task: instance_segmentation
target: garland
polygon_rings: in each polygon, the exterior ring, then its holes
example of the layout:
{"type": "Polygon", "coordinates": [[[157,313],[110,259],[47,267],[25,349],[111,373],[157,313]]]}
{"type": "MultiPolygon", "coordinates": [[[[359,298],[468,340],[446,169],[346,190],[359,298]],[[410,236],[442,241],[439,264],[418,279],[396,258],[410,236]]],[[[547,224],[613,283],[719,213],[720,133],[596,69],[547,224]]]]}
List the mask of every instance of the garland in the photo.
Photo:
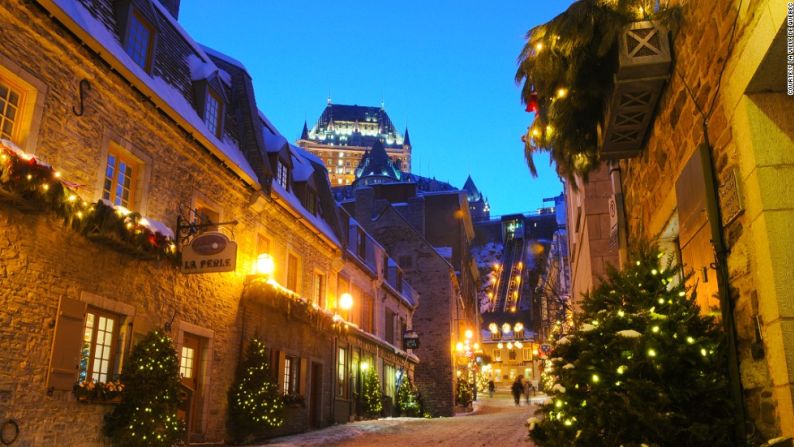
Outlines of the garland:
{"type": "Polygon", "coordinates": [[[176,260],[176,246],[171,237],[155,230],[152,223],[138,213],[130,211],[123,207],[118,207],[105,200],[90,203],[82,199],[75,190],[76,185],[61,179],[60,173],[31,154],[23,152],[7,140],[0,140],[0,193],[32,208],[51,211],[63,218],[66,225],[90,238],[104,238],[118,246],[139,256],[176,260]]]}
{"type": "Polygon", "coordinates": [[[329,329],[340,335],[348,332],[353,324],[346,321],[340,316],[336,314],[331,314],[305,298],[280,285],[274,279],[256,278],[247,283],[244,295],[259,299],[269,306],[280,309],[287,317],[314,323],[320,329],[329,329]]]}
{"type": "Polygon", "coordinates": [[[525,155],[530,171],[536,176],[537,172],[533,157],[536,152],[549,152],[559,175],[575,182],[575,176],[580,175],[586,180],[587,174],[598,166],[600,159],[598,136],[604,113],[604,105],[613,86],[613,76],[616,66],[616,41],[628,23],[638,20],[657,20],[668,23],[677,19],[680,9],[672,8],[654,11],[653,0],[577,0],[564,12],[548,22],[530,30],[527,35],[527,42],[519,57],[519,66],[515,79],[522,84],[522,100],[527,106],[527,111],[535,114],[534,121],[522,138],[525,145],[525,155]]]}

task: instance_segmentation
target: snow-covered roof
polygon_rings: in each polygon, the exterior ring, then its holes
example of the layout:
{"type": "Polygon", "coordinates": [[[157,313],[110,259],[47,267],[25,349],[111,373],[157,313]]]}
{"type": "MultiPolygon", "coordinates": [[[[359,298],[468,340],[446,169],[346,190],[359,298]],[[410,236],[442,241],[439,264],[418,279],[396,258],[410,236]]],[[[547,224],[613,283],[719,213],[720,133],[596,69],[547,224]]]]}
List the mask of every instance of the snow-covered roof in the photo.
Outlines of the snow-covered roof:
{"type": "Polygon", "coordinates": [[[293,163],[293,168],[292,172],[294,181],[303,182],[308,180],[314,172],[314,167],[305,156],[305,154],[298,151],[296,146],[290,145],[290,149],[293,163]]]}
{"type": "MultiPolygon", "coordinates": [[[[115,35],[106,25],[91,14],[78,0],[53,0],[56,6],[106,50],[114,58],[142,82],[164,102],[218,149],[253,181],[257,178],[252,168],[239,149],[226,139],[222,141],[211,132],[194,108],[180,91],[159,76],[149,74],[130,58],[115,35]]],[[[169,20],[176,31],[180,33],[187,43],[192,46],[198,59],[194,64],[203,63],[212,64],[211,60],[199,45],[194,42],[182,28],[158,2],[152,2],[160,11],[164,19],[169,20]]],[[[209,70],[205,66],[202,70],[209,70]]]]}
{"type": "Polygon", "coordinates": [[[285,201],[306,220],[312,224],[316,228],[328,239],[339,248],[341,248],[341,243],[329,225],[329,224],[319,217],[312,214],[305,209],[300,201],[295,195],[290,192],[285,190],[278,182],[272,182],[272,192],[285,201]]]}
{"type": "MultiPolygon", "coordinates": [[[[247,71],[244,65],[239,61],[231,57],[212,48],[199,44],[200,48],[204,50],[208,54],[222,60],[230,64],[247,71]]],[[[152,2],[157,4],[157,1],[152,2]]]]}

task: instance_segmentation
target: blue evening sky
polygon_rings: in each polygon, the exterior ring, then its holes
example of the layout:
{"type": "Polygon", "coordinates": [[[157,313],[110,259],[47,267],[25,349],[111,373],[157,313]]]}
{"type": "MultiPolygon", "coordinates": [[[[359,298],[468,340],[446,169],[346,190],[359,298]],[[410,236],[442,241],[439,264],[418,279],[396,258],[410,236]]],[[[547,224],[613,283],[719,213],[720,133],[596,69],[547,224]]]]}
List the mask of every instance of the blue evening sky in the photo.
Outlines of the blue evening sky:
{"type": "Polygon", "coordinates": [[[377,106],[384,100],[387,113],[401,132],[408,126],[413,148],[413,172],[462,186],[469,173],[490,201],[493,215],[533,210],[543,205],[542,198],[557,195],[562,187],[546,156],[537,160],[539,178],[533,178],[526,167],[521,139],[533,116],[524,111],[514,79],[517,57],[523,45],[526,31],[560,13],[570,4],[570,0],[423,0],[324,0],[252,1],[182,0],[179,21],[197,41],[242,61],[252,76],[259,107],[289,140],[297,140],[305,119],[311,127],[325,107],[329,93],[334,103],[377,106]]]}

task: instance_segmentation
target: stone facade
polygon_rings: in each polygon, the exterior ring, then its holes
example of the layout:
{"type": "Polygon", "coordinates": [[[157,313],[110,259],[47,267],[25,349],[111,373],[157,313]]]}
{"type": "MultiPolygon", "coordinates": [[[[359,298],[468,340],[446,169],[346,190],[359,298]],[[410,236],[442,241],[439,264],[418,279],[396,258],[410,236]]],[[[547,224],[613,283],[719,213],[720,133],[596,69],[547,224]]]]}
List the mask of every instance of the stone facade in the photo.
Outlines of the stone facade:
{"type": "Polygon", "coordinates": [[[716,264],[708,215],[702,211],[708,202],[690,206],[699,190],[710,186],[688,164],[704,141],[704,115],[708,117],[707,138],[711,156],[720,190],[721,230],[727,249],[727,269],[738,347],[739,365],[749,431],[756,442],[782,435],[794,436],[794,316],[791,294],[794,282],[790,273],[794,254],[794,236],[790,230],[794,215],[794,127],[790,97],[786,97],[783,54],[786,1],[758,0],[747,2],[683,2],[683,25],[674,39],[675,71],[663,93],[645,151],[638,157],[620,162],[629,243],[643,237],[666,239],[670,228],[683,255],[683,266],[694,274],[692,284],[697,284],[701,306],[719,307],[716,264]],[[703,185],[697,189],[685,188],[686,184],[703,185]]]}
{"type": "Polygon", "coordinates": [[[571,280],[570,296],[575,307],[585,293],[597,286],[600,276],[605,274],[607,265],[619,266],[618,246],[610,243],[610,222],[608,200],[613,193],[608,166],[605,164],[590,174],[587,182],[579,182],[574,189],[570,182],[565,182],[565,205],[568,217],[568,244],[571,280]]]}
{"type": "MultiPolygon", "coordinates": [[[[359,271],[343,258],[345,239],[334,232],[335,207],[326,208],[326,216],[311,215],[293,193],[266,189],[271,171],[266,158],[257,155],[261,141],[247,141],[248,126],[261,124],[241,110],[258,113],[253,96],[228,103],[223,144],[238,142],[246,156],[236,160],[176,110],[163,107],[168,98],[146,96],[147,82],[113,61],[112,53],[91,50],[103,41],[83,41],[90,38],[69,13],[48,2],[35,3],[13,0],[0,7],[0,36],[5,44],[0,51],[0,80],[17,79],[33,88],[16,144],[56,168],[86,202],[101,198],[109,148],[118,146],[137,160],[141,172],[136,183],[137,196],[128,207],[173,228],[180,213],[199,206],[212,206],[220,221],[237,221],[236,226],[220,228],[238,243],[236,271],[188,276],[168,261],[144,261],[77,234],[47,211],[25,211],[16,202],[0,201],[0,338],[3,348],[0,359],[8,367],[0,370],[0,420],[16,419],[22,431],[16,445],[103,445],[102,422],[109,405],[79,403],[67,388],[48,389],[49,367],[60,321],[59,306],[70,302],[113,314],[122,327],[114,337],[114,360],[109,376],[117,375],[132,345],[151,329],[168,327],[179,354],[191,339],[198,339],[196,371],[198,375],[191,440],[221,443],[226,437],[227,394],[242,348],[251,334],[259,334],[275,354],[272,365],[278,373],[287,354],[299,357],[301,375],[296,391],[320,396],[316,420],[310,417],[315,402],[297,413],[301,421],[290,420],[284,432],[329,424],[333,420],[337,357],[332,346],[334,329],[316,327],[305,321],[290,319],[289,311],[271,312],[245,294],[264,241],[277,266],[273,277],[279,284],[289,284],[288,255],[297,259],[294,292],[312,301],[318,274],[325,275],[324,312],[329,315],[337,308],[337,274],[342,270],[359,271]],[[80,79],[90,80],[81,105],[78,86],[80,79]],[[80,117],[72,109],[79,104],[85,109],[80,117]],[[313,371],[320,371],[321,379],[312,381],[313,371]]],[[[373,358],[394,365],[406,357],[408,371],[419,361],[377,335],[383,328],[374,326],[369,333],[351,326],[339,335],[340,343],[357,344],[374,353],[373,358]]],[[[182,52],[189,41],[175,42],[183,31],[162,17],[162,55],[175,44],[182,52]]],[[[410,325],[412,306],[404,292],[385,300],[410,325]]],[[[181,85],[179,78],[165,75],[183,69],[157,65],[155,71],[174,85],[181,85]]],[[[381,266],[368,286],[373,296],[382,286],[385,275],[381,266]]],[[[228,96],[233,99],[248,90],[234,82],[228,96]]],[[[325,201],[333,204],[325,176],[325,201]]],[[[110,2],[92,2],[94,8],[109,8],[110,2]]],[[[84,8],[76,2],[67,7],[84,8]]]]}

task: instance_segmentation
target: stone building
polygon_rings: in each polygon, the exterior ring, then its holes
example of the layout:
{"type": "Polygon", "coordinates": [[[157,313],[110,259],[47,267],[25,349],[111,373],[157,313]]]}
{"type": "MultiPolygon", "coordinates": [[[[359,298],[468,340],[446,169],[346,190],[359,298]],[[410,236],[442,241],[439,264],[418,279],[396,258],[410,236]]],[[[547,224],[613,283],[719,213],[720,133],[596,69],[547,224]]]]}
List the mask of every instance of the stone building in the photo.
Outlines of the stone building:
{"type": "MultiPolygon", "coordinates": [[[[646,144],[638,157],[622,160],[613,169],[612,191],[608,191],[606,172],[597,173],[605,187],[584,188],[601,196],[611,193],[626,203],[617,210],[625,213],[624,250],[643,238],[658,239],[669,257],[691,273],[690,285],[696,288],[702,311],[719,313],[734,339],[729,359],[737,373],[731,377],[739,406],[747,421],[745,431],[755,445],[776,436],[794,436],[794,309],[791,291],[794,287],[791,266],[794,261],[794,235],[790,230],[794,215],[794,121],[784,60],[786,21],[791,9],[781,0],[762,0],[747,2],[670,2],[683,5],[682,27],[671,42],[675,70],[662,93],[646,144]]],[[[576,264],[587,255],[580,244],[570,251],[575,295],[593,281],[577,272],[576,264]]],[[[577,243],[576,232],[571,229],[571,248],[577,243]]],[[[571,215],[571,227],[577,223],[577,215],[571,215]]],[[[607,210],[603,202],[595,208],[607,210]]]]}
{"type": "Polygon", "coordinates": [[[467,192],[470,211],[473,222],[486,221],[490,219],[490,206],[487,199],[479,190],[470,176],[468,176],[462,189],[467,192]]]}
{"type": "Polygon", "coordinates": [[[389,158],[400,171],[411,172],[411,144],[407,127],[403,136],[400,134],[383,107],[332,104],[329,97],[328,104],[311,130],[305,122],[301,136],[297,143],[324,161],[333,186],[351,185],[356,178],[355,170],[376,141],[382,144],[389,158]]]}
{"type": "Polygon", "coordinates": [[[103,445],[102,421],[110,406],[77,400],[71,390],[80,378],[104,383],[117,378],[134,343],[153,328],[165,329],[175,342],[184,394],[179,414],[189,423],[189,442],[222,442],[226,437],[227,394],[241,350],[255,333],[270,349],[272,367],[282,393],[303,395],[306,408],[292,409],[282,434],[355,418],[356,359],[366,358],[379,371],[388,396],[402,375],[410,374],[418,358],[400,348],[399,329],[410,326],[418,295],[402,281],[385,251],[363,230],[350,238],[347,222],[334,203],[324,162],[286,141],[258,109],[250,77],[241,62],[195,43],[177,21],[179,2],[87,0],[13,1],[0,7],[0,94],[0,138],[0,338],[3,342],[0,377],[0,420],[12,419],[20,426],[19,445],[103,445]],[[192,264],[172,262],[177,251],[186,254],[187,240],[205,231],[236,242],[235,268],[223,273],[187,274],[192,264]],[[276,264],[269,280],[255,272],[267,253],[276,264]],[[353,308],[342,310],[338,297],[351,292],[353,308]],[[364,247],[366,258],[350,247],[364,247]]]}

